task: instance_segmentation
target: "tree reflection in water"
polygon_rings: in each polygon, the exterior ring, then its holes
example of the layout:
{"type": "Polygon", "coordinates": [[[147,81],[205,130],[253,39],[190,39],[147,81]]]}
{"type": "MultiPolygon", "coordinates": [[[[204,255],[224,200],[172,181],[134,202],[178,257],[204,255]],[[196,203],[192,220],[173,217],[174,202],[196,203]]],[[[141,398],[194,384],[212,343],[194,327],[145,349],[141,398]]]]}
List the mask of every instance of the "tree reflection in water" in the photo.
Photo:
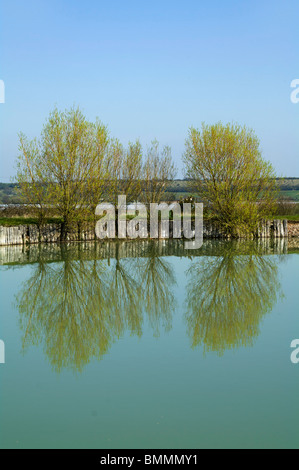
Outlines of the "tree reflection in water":
{"type": "Polygon", "coordinates": [[[22,344],[24,352],[31,345],[43,344],[45,352],[54,368],[58,371],[65,368],[81,371],[85,365],[95,358],[100,359],[109,349],[113,342],[128,332],[141,337],[145,311],[155,334],[159,334],[160,323],[165,329],[170,329],[174,303],[174,299],[171,288],[174,283],[174,276],[171,266],[163,259],[159,257],[151,247],[145,258],[119,259],[117,255],[108,265],[107,260],[99,259],[87,261],[76,252],[76,258],[71,248],[61,247],[61,261],[50,263],[43,259],[42,252],[38,262],[34,265],[32,277],[24,283],[22,290],[17,297],[17,303],[20,314],[20,325],[23,333],[22,344]]]}
{"type": "MultiPolygon", "coordinates": [[[[161,253],[158,243],[148,243],[140,256],[120,258],[117,245],[113,245],[113,259],[103,259],[95,252],[89,252],[88,258],[77,248],[62,246],[58,261],[49,262],[46,251],[40,250],[38,262],[33,265],[32,275],[24,284],[22,290],[17,297],[17,303],[20,314],[20,324],[23,335],[22,344],[24,352],[31,345],[41,344],[53,367],[58,371],[65,368],[81,371],[85,365],[94,359],[100,359],[117,339],[124,336],[126,332],[141,337],[146,318],[156,337],[162,329],[167,332],[171,329],[173,313],[176,309],[176,299],[173,292],[176,282],[172,264],[161,253]]],[[[217,244],[210,249],[207,243],[204,252],[208,255],[195,257],[187,273],[186,306],[185,319],[192,346],[203,345],[205,351],[215,351],[222,354],[226,349],[251,345],[259,332],[259,325],[265,314],[271,310],[281,294],[276,257],[262,255],[255,245],[226,243],[217,244]]]]}
{"type": "Polygon", "coordinates": [[[139,262],[137,267],[138,277],[140,279],[142,295],[141,304],[145,311],[151,327],[153,329],[155,336],[159,336],[159,331],[161,322],[165,331],[169,331],[172,326],[172,316],[176,308],[176,303],[172,288],[176,283],[175,277],[173,271],[172,265],[165,259],[158,255],[158,245],[153,243],[147,251],[147,257],[143,258],[139,258],[139,262]]]}
{"type": "Polygon", "coordinates": [[[185,316],[188,334],[191,339],[192,347],[203,344],[205,352],[215,351],[222,355],[225,350],[243,346],[251,346],[259,333],[259,325],[264,315],[271,311],[278,299],[282,294],[278,276],[277,258],[270,256],[262,256],[257,253],[256,244],[236,244],[228,243],[222,245],[222,252],[215,256],[197,258],[192,264],[187,273],[188,282],[187,287],[186,312],[185,316]]]}

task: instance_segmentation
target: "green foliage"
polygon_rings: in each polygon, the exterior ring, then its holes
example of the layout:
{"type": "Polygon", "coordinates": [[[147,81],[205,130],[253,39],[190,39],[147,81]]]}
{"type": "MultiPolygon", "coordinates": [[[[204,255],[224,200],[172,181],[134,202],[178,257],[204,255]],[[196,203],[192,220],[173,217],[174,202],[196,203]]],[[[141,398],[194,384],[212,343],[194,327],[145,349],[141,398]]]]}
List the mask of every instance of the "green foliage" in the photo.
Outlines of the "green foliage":
{"type": "Polygon", "coordinates": [[[172,160],[170,147],[166,146],[160,151],[158,141],[154,140],[148,150],[145,159],[142,170],[142,186],[141,201],[148,204],[153,203],[159,203],[163,200],[165,200],[165,195],[166,191],[169,187],[171,182],[175,177],[177,170],[172,160]]]}
{"type": "Polygon", "coordinates": [[[118,202],[118,195],[126,195],[128,202],[133,202],[137,200],[140,195],[141,191],[142,165],[142,159],[143,153],[141,144],[137,139],[135,143],[129,142],[127,150],[125,149],[121,143],[116,139],[112,139],[109,150],[110,160],[111,163],[110,168],[110,175],[112,198],[112,200],[116,206],[118,202]]]}
{"type": "Polygon", "coordinates": [[[30,141],[21,133],[19,137],[20,140],[17,179],[20,189],[21,196],[34,208],[41,224],[45,219],[48,207],[54,206],[58,216],[62,218],[65,235],[72,223],[85,219],[87,214],[91,213],[95,201],[100,200],[107,185],[108,173],[107,151],[108,137],[107,129],[98,121],[94,123],[88,122],[79,109],[72,108],[68,111],[61,112],[56,109],[51,113],[44,127],[39,141],[35,140],[30,141]]]}
{"type": "Polygon", "coordinates": [[[129,143],[128,148],[124,148],[118,140],[109,138],[107,128],[98,120],[94,123],[88,121],[79,109],[74,108],[61,112],[54,108],[44,126],[40,139],[29,140],[21,133],[19,137],[19,148],[18,169],[16,178],[19,197],[23,203],[30,204],[30,213],[39,220],[39,224],[43,224],[49,214],[49,210],[55,211],[55,216],[62,218],[62,240],[73,225],[82,223],[94,215],[96,206],[103,201],[117,203],[117,195],[126,194],[128,202],[139,199],[147,201],[151,197],[150,202],[159,202],[165,193],[170,180],[174,179],[175,171],[169,147],[165,147],[159,153],[159,143],[154,140],[144,159],[140,142],[129,143]]]}
{"type": "Polygon", "coordinates": [[[201,130],[191,128],[186,143],[186,150],[184,156],[184,160],[186,167],[186,174],[191,180],[190,187],[197,194],[208,209],[211,218],[217,220],[225,231],[234,237],[242,233],[253,233],[256,229],[258,222],[274,211],[275,199],[277,190],[274,170],[270,163],[263,160],[259,146],[259,141],[253,131],[235,124],[226,124],[219,123],[214,125],[208,125],[202,124],[201,130]]]}

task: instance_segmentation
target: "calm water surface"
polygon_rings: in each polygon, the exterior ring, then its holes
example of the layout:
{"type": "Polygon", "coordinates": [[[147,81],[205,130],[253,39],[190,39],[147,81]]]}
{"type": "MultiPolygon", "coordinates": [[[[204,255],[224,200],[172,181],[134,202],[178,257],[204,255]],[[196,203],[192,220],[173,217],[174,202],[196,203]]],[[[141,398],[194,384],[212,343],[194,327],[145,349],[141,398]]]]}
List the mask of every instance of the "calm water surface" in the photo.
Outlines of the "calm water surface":
{"type": "Polygon", "coordinates": [[[0,448],[247,448],[299,448],[299,366],[290,363],[291,341],[299,336],[298,282],[299,250],[278,246],[223,242],[207,242],[199,252],[184,251],[182,244],[171,242],[144,243],[132,242],[119,244],[33,247],[24,251],[21,247],[0,248],[1,294],[0,338],[6,343],[6,363],[0,366],[0,448]]]}

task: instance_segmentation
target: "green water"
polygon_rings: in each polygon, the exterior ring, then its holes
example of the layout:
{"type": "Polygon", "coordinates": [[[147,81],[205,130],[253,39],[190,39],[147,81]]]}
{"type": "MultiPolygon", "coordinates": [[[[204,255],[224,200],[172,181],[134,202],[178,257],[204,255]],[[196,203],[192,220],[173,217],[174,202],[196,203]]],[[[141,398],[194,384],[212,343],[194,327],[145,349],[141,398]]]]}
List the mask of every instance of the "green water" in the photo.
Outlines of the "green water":
{"type": "Polygon", "coordinates": [[[299,366],[291,363],[291,341],[299,337],[298,283],[299,254],[280,246],[208,242],[196,253],[184,251],[181,244],[135,242],[124,244],[35,247],[25,250],[19,247],[0,248],[1,296],[0,337],[5,343],[6,363],[0,365],[0,448],[193,448],[299,448],[299,405],[298,400],[299,366]]]}

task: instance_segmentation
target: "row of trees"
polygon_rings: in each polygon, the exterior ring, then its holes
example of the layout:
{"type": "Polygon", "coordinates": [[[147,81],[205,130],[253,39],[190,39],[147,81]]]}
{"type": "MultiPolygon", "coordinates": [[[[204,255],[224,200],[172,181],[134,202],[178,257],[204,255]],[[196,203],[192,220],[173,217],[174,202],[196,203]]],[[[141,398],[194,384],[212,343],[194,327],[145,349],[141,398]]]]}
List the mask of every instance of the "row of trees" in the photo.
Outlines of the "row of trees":
{"type": "Polygon", "coordinates": [[[168,146],[160,150],[158,141],[153,141],[150,147],[145,154],[139,141],[131,142],[126,149],[118,140],[109,137],[108,129],[98,120],[94,123],[87,120],[80,110],[73,108],[62,112],[56,109],[51,113],[42,131],[40,139],[28,140],[24,134],[19,134],[19,152],[17,178],[22,199],[33,208],[41,224],[45,219],[51,207],[55,210],[55,214],[63,220],[63,233],[67,234],[70,227],[74,222],[81,222],[89,218],[94,214],[96,205],[103,200],[117,202],[117,194],[126,194],[128,202],[138,199],[142,202],[159,202],[165,191],[168,181],[175,179],[176,169],[171,157],[171,151],[168,146]]]}
{"type": "MultiPolygon", "coordinates": [[[[128,144],[127,149],[116,139],[110,138],[107,127],[98,120],[89,122],[79,109],[74,108],[62,112],[54,108],[44,126],[39,140],[29,140],[21,133],[19,137],[19,151],[17,178],[22,199],[34,209],[42,224],[51,209],[62,219],[64,237],[74,222],[81,223],[94,215],[96,205],[103,200],[117,203],[117,196],[124,193],[129,201],[137,201],[147,203],[165,201],[165,191],[176,175],[176,168],[172,158],[170,147],[166,146],[160,150],[158,141],[154,141],[145,153],[139,140],[128,144]]],[[[214,218],[232,235],[236,235],[241,231],[253,231],[259,220],[272,211],[275,203],[275,172],[271,165],[262,158],[258,140],[253,131],[235,124],[218,124],[209,126],[203,124],[201,130],[190,128],[184,156],[186,175],[190,180],[190,190],[204,202],[208,216],[214,218]]]]}

